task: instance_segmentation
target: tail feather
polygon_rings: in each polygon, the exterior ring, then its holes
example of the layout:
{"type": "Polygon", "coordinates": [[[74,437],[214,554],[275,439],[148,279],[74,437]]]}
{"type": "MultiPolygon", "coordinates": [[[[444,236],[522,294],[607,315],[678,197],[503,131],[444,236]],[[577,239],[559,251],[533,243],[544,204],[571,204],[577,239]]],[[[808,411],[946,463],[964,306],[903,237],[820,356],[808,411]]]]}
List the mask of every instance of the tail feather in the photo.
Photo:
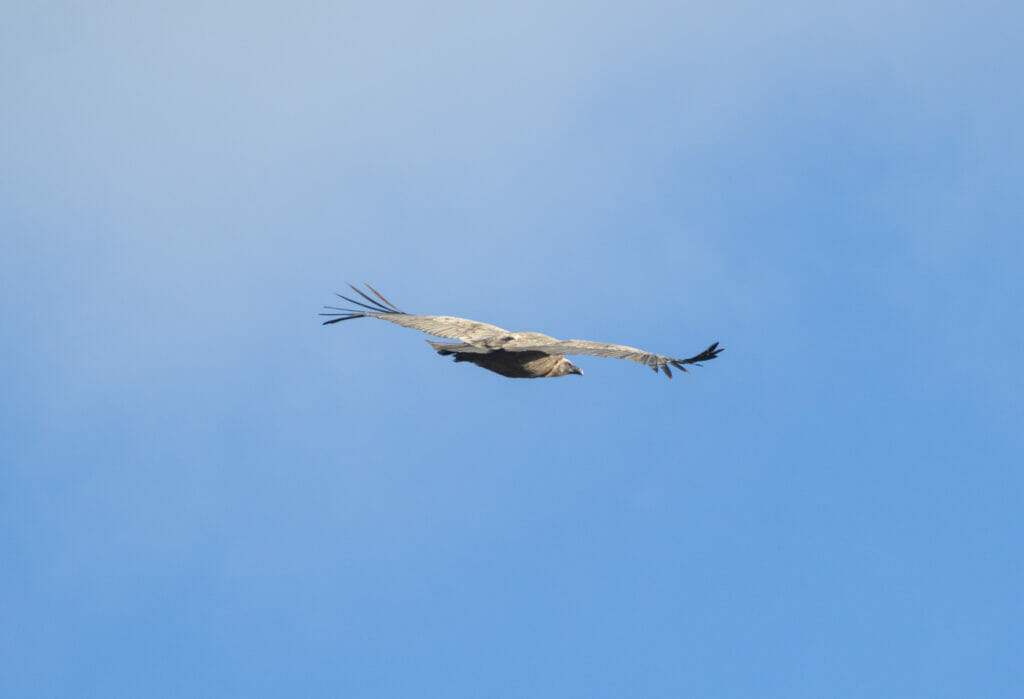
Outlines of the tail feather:
{"type": "Polygon", "coordinates": [[[447,356],[456,352],[457,350],[463,343],[446,343],[430,340],[426,340],[437,352],[440,356],[447,356]]]}
{"type": "Polygon", "coordinates": [[[426,340],[440,355],[445,356],[453,354],[490,354],[492,350],[465,343],[447,343],[430,340],[426,340]]]}

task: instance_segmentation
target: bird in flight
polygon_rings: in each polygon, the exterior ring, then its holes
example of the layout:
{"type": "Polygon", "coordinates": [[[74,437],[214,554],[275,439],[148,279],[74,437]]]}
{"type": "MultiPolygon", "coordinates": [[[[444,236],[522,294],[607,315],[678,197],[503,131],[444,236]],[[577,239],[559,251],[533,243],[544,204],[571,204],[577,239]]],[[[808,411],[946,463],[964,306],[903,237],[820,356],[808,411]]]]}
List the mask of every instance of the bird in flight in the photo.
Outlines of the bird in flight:
{"type": "Polygon", "coordinates": [[[665,373],[668,378],[673,378],[670,366],[687,373],[686,365],[696,365],[716,357],[723,349],[715,342],[702,352],[690,358],[678,359],[627,346],[582,340],[561,340],[536,332],[511,332],[493,325],[458,317],[408,314],[401,311],[367,283],[366,288],[376,299],[349,284],[362,301],[337,294],[341,299],[359,308],[341,308],[325,306],[328,311],[319,315],[331,317],[323,325],[364,317],[375,318],[418,330],[433,336],[460,341],[453,343],[426,340],[441,356],[454,355],[454,362],[469,362],[509,378],[549,378],[584,373],[567,359],[565,355],[589,355],[630,360],[665,373]]]}

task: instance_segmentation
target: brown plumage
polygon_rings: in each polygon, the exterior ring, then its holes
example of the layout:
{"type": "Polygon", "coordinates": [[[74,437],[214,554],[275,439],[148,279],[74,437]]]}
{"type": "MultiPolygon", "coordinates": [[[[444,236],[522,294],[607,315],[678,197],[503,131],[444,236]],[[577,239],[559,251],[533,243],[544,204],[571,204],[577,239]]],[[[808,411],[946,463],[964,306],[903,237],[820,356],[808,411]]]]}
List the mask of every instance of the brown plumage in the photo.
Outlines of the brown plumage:
{"type": "Polygon", "coordinates": [[[700,354],[684,359],[677,359],[627,346],[580,340],[561,341],[541,333],[508,331],[493,325],[456,317],[407,314],[399,310],[371,286],[366,285],[375,298],[348,284],[364,301],[360,301],[338,294],[341,299],[362,309],[327,307],[332,312],[319,314],[332,317],[324,325],[362,317],[377,318],[443,338],[460,340],[456,343],[428,342],[441,356],[454,355],[456,362],[469,362],[509,378],[534,378],[557,377],[572,374],[582,375],[582,371],[565,358],[565,354],[579,354],[626,359],[648,366],[657,373],[660,369],[671,379],[671,366],[688,373],[686,366],[715,358],[722,350],[716,341],[700,354]]]}

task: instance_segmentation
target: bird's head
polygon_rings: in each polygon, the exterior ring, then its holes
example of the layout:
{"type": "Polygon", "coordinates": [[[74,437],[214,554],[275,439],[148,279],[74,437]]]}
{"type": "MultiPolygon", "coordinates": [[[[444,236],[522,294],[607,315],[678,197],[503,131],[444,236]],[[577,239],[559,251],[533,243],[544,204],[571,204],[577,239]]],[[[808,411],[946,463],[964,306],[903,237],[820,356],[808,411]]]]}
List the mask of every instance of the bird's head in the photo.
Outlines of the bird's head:
{"type": "Polygon", "coordinates": [[[583,375],[583,371],[578,367],[563,357],[562,357],[557,364],[553,373],[553,376],[562,376],[574,374],[579,375],[583,375]]]}

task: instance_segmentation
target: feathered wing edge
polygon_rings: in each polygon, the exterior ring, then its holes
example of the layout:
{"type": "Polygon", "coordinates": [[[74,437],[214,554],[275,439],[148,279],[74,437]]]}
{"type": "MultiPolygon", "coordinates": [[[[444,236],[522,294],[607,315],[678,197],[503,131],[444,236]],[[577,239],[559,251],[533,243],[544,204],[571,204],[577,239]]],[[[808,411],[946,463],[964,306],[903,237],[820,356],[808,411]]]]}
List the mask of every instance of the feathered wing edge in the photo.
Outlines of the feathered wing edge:
{"type": "Polygon", "coordinates": [[[368,283],[364,285],[380,300],[375,300],[356,287],[351,284],[347,285],[368,303],[352,299],[341,294],[335,294],[349,303],[360,307],[365,310],[327,306],[323,307],[334,312],[332,313],[322,313],[318,315],[331,317],[331,319],[323,322],[323,325],[331,324],[355,318],[365,317],[371,314],[390,314],[407,315],[384,297],[368,283]]]}
{"type": "Polygon", "coordinates": [[[701,362],[707,361],[716,358],[725,348],[719,348],[717,340],[703,351],[695,356],[684,359],[677,359],[652,353],[645,353],[646,357],[633,359],[648,366],[656,373],[661,369],[670,380],[673,378],[670,365],[675,367],[685,373],[690,374],[685,365],[702,366],[701,362]]]}
{"type": "MultiPolygon", "coordinates": [[[[670,359],[662,368],[670,379],[673,378],[667,364],[671,364],[685,373],[689,373],[687,369],[682,365],[691,364],[697,366],[702,366],[701,362],[710,360],[716,358],[725,348],[719,348],[719,343],[716,341],[701,353],[690,358],[678,360],[674,359],[670,359]]],[[[656,365],[654,369],[656,373],[658,368],[656,365]]]]}
{"type": "Polygon", "coordinates": [[[330,311],[319,315],[331,317],[323,325],[361,317],[370,317],[385,320],[403,327],[412,328],[433,336],[455,339],[493,349],[493,343],[500,343],[512,338],[508,331],[500,327],[468,319],[449,316],[438,316],[409,314],[401,311],[371,286],[367,284],[367,289],[380,300],[373,299],[368,294],[349,284],[349,285],[364,301],[338,294],[337,295],[357,308],[324,307],[330,311]]]}

